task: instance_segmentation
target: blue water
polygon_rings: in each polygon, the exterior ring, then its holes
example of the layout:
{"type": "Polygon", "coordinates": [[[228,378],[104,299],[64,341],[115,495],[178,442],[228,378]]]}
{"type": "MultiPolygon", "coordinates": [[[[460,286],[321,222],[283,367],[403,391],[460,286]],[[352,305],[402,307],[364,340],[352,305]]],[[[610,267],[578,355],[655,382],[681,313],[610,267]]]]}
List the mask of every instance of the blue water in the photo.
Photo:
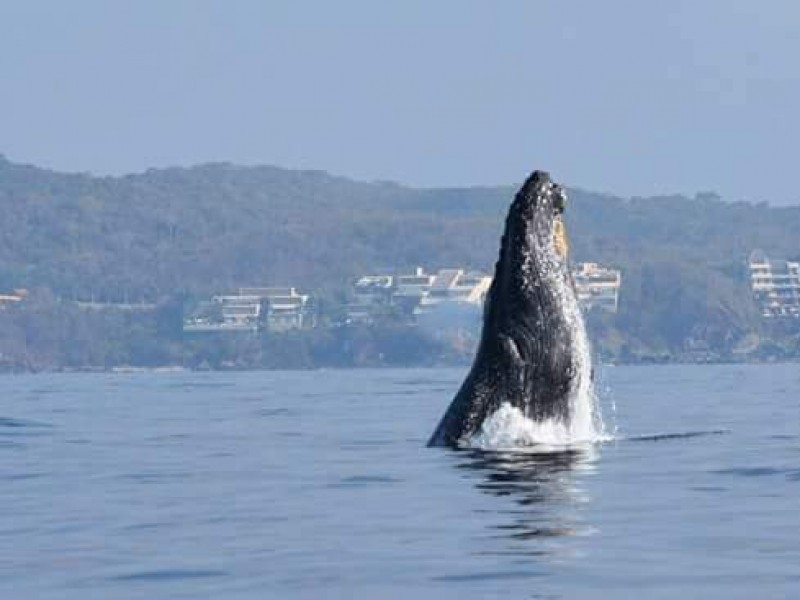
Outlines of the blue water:
{"type": "Polygon", "coordinates": [[[280,373],[192,373],[4,376],[0,384],[0,598],[72,599],[183,598],[635,598],[788,598],[800,596],[800,368],[787,366],[620,367],[603,370],[603,410],[608,428],[617,428],[617,440],[582,452],[524,455],[426,449],[424,443],[464,375],[464,370],[380,370],[280,373]]]}

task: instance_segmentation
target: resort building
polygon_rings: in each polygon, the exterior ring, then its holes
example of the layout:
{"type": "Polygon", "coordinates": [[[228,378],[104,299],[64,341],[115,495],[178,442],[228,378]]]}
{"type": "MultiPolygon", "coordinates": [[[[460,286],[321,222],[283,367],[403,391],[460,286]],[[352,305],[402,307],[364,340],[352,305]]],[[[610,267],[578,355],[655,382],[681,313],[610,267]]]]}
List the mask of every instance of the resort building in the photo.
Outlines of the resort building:
{"type": "Polygon", "coordinates": [[[374,275],[372,276],[362,276],[355,284],[353,290],[355,299],[355,303],[364,306],[371,306],[384,304],[390,301],[394,287],[394,277],[391,275],[374,275]]]}
{"type": "Polygon", "coordinates": [[[763,317],[768,318],[793,317],[800,317],[800,262],[781,260],[770,260],[762,250],[755,250],[749,257],[749,264],[751,287],[756,301],[763,317]]]}
{"type": "Polygon", "coordinates": [[[422,314],[430,311],[437,305],[448,302],[468,303],[481,305],[491,283],[491,277],[479,272],[468,272],[462,269],[442,269],[434,273],[427,273],[422,267],[417,267],[410,273],[367,275],[357,280],[353,287],[354,301],[347,305],[347,318],[349,322],[371,323],[378,315],[387,313],[387,307],[394,307],[402,313],[409,316],[422,314]]]}
{"type": "Polygon", "coordinates": [[[460,302],[481,305],[483,302],[491,284],[492,278],[482,273],[474,272],[466,272],[461,269],[442,269],[437,273],[428,289],[427,294],[423,297],[417,310],[417,314],[444,302],[460,302]]]}
{"type": "Polygon", "coordinates": [[[294,288],[285,288],[281,289],[271,288],[271,293],[260,296],[266,310],[264,322],[268,331],[283,331],[314,327],[316,324],[309,306],[310,295],[299,294],[294,288]]]}
{"type": "Polygon", "coordinates": [[[252,287],[240,289],[234,294],[214,296],[211,301],[201,303],[190,318],[185,321],[184,330],[188,332],[232,331],[246,331],[255,332],[262,328],[271,331],[284,331],[315,326],[315,322],[310,309],[310,296],[298,293],[294,287],[252,287]]]}
{"type": "Polygon", "coordinates": [[[423,268],[417,267],[412,274],[402,274],[395,277],[395,286],[392,295],[393,299],[400,299],[404,298],[411,299],[416,305],[427,295],[435,279],[435,276],[424,272],[423,268]]]}
{"type": "Polygon", "coordinates": [[[585,262],[576,264],[572,272],[577,296],[582,308],[587,311],[596,308],[602,309],[614,313],[618,311],[619,293],[621,285],[621,273],[617,270],[601,266],[596,263],[585,262]]]}

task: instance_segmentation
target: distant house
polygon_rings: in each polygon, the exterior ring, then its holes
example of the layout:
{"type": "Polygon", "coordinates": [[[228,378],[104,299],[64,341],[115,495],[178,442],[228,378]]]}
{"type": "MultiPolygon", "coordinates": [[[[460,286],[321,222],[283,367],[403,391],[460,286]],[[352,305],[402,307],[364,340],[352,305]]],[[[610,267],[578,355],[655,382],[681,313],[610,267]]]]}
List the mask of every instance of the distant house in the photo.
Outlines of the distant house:
{"type": "Polygon", "coordinates": [[[233,294],[214,296],[210,302],[201,303],[197,310],[184,322],[184,330],[188,332],[232,331],[246,331],[255,332],[262,328],[271,331],[283,331],[311,327],[315,324],[310,308],[310,296],[301,294],[293,287],[242,287],[233,294]]]}
{"type": "Polygon", "coordinates": [[[315,325],[309,304],[310,296],[300,294],[293,288],[286,288],[282,289],[272,288],[271,292],[262,294],[261,298],[266,308],[265,322],[269,331],[284,331],[311,327],[315,325]]]}
{"type": "Polygon", "coordinates": [[[438,271],[425,295],[416,310],[417,314],[424,312],[432,307],[445,302],[458,302],[481,305],[483,302],[491,284],[492,278],[482,273],[474,272],[467,272],[461,269],[443,269],[438,271]]]}
{"type": "Polygon", "coordinates": [[[258,320],[261,314],[260,297],[252,295],[240,295],[226,295],[216,296],[212,299],[219,304],[222,318],[224,323],[240,328],[256,330],[258,325],[258,320]]]}
{"type": "Polygon", "coordinates": [[[596,263],[586,262],[576,264],[572,272],[577,297],[579,302],[584,310],[590,310],[594,308],[602,309],[614,313],[618,311],[619,292],[621,285],[621,273],[617,270],[601,266],[596,263]]]}
{"type": "Polygon", "coordinates": [[[27,297],[28,291],[24,289],[15,289],[12,293],[0,294],[0,311],[8,307],[8,306],[20,303],[27,297]]]}
{"type": "Polygon", "coordinates": [[[417,267],[411,274],[400,274],[395,277],[395,285],[392,294],[392,299],[416,305],[420,303],[422,298],[426,296],[435,278],[434,275],[426,273],[423,268],[417,267]]]}
{"type": "Polygon", "coordinates": [[[184,321],[184,332],[215,332],[219,331],[232,332],[257,332],[261,308],[259,297],[234,295],[216,295],[209,301],[201,302],[191,316],[184,321]]]}
{"type": "Polygon", "coordinates": [[[418,315],[429,311],[438,304],[450,302],[482,304],[492,279],[483,273],[468,272],[463,269],[442,269],[434,273],[428,273],[420,266],[409,273],[366,275],[358,279],[353,287],[354,301],[347,306],[347,317],[350,322],[371,322],[389,306],[395,307],[407,315],[418,315]]]}
{"type": "Polygon", "coordinates": [[[781,260],[770,260],[762,250],[756,250],[751,253],[748,262],[750,274],[751,288],[762,315],[764,318],[800,317],[800,262],[781,260]]]}
{"type": "Polygon", "coordinates": [[[368,275],[362,277],[355,282],[354,289],[355,303],[364,306],[378,305],[383,304],[389,301],[394,289],[395,277],[391,275],[368,275]]]}

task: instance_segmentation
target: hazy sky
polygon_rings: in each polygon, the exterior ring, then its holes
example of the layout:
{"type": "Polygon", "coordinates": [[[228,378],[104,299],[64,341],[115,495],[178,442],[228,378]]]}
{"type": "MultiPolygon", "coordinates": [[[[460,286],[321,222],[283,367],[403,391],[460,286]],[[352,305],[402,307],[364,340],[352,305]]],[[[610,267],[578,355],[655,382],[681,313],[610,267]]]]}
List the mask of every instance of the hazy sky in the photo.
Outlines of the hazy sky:
{"type": "Polygon", "coordinates": [[[117,173],[211,161],[317,168],[364,180],[389,179],[417,186],[518,183],[532,167],[545,168],[569,185],[626,195],[715,190],[728,198],[800,204],[800,183],[796,178],[800,124],[800,2],[715,0],[657,1],[416,0],[381,1],[119,0],[4,0],[0,5],[0,152],[12,160],[66,170],[117,173]]]}

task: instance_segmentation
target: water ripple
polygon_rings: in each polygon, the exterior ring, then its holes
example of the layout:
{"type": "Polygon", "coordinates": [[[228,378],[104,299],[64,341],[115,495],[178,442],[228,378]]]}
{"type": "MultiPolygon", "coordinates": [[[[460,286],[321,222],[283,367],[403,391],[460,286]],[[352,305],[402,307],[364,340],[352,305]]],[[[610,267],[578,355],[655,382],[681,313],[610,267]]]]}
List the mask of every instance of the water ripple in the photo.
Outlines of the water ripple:
{"type": "Polygon", "coordinates": [[[159,582],[205,578],[214,578],[227,576],[231,574],[222,570],[199,569],[166,569],[162,570],[143,571],[109,577],[108,579],[112,581],[128,582],[133,581],[159,582]]]}
{"type": "Polygon", "coordinates": [[[482,581],[542,577],[542,573],[536,573],[529,571],[519,570],[521,571],[494,571],[447,575],[435,576],[431,578],[432,581],[445,582],[478,582],[482,581]]]}
{"type": "Polygon", "coordinates": [[[336,488],[342,488],[365,487],[376,485],[382,485],[399,483],[403,480],[388,476],[378,475],[355,475],[357,476],[346,477],[335,483],[329,485],[329,487],[336,488]]]}

